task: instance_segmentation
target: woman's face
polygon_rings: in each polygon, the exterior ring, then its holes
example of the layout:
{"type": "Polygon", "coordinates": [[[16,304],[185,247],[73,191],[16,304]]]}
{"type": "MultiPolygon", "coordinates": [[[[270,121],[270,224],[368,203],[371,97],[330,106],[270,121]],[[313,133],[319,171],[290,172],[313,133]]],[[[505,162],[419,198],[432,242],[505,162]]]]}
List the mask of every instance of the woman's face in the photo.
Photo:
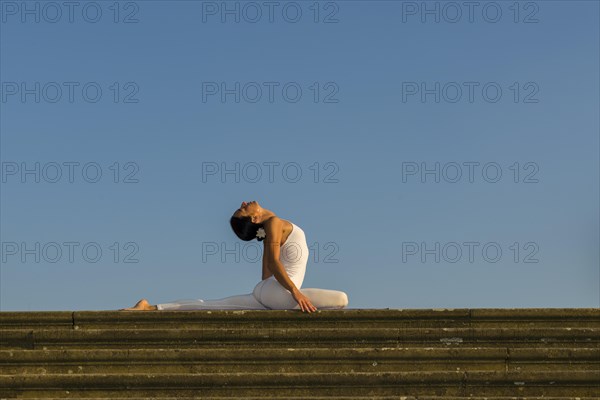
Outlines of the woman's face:
{"type": "Polygon", "coordinates": [[[260,208],[259,204],[255,201],[251,201],[249,202],[242,202],[240,208],[235,211],[233,215],[235,217],[243,217],[247,216],[251,217],[257,214],[260,208]]]}

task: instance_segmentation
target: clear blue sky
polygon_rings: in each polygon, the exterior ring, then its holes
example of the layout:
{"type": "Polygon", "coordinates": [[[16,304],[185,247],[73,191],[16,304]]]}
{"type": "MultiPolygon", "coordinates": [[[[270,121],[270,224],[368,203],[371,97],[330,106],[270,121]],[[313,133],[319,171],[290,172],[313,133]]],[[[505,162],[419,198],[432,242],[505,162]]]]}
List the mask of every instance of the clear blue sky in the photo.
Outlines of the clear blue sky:
{"type": "Polygon", "coordinates": [[[213,299],[250,292],[262,276],[257,244],[238,241],[227,221],[242,200],[254,200],[304,229],[312,253],[303,286],[344,290],[351,308],[600,307],[599,212],[599,2],[593,1],[481,2],[471,9],[459,3],[374,1],[218,2],[184,1],[78,2],[70,8],[58,2],[2,2],[0,28],[1,232],[0,310],[107,310],[130,306],[144,296],[154,304],[185,298],[213,299]]]}

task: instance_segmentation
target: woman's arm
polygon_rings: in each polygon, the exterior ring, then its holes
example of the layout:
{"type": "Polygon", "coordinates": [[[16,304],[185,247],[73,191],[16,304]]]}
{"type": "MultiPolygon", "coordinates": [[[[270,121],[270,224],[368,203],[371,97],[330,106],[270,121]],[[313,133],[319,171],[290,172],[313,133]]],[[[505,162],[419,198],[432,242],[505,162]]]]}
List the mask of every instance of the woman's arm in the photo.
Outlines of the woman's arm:
{"type": "Polygon", "coordinates": [[[268,278],[273,275],[273,273],[268,267],[267,257],[264,257],[263,255],[262,264],[262,280],[264,280],[268,278]]]}
{"type": "Polygon", "coordinates": [[[311,303],[310,299],[301,292],[290,279],[279,259],[280,251],[280,244],[282,237],[282,232],[283,222],[277,217],[272,217],[264,223],[264,227],[266,235],[264,246],[263,259],[266,263],[267,267],[273,274],[279,283],[289,291],[294,299],[299,305],[303,312],[313,312],[318,309],[311,303]]]}
{"type": "Polygon", "coordinates": [[[282,237],[283,222],[277,217],[273,217],[265,222],[264,226],[266,237],[264,241],[263,264],[263,275],[264,277],[265,268],[273,274],[278,282],[292,293],[299,290],[290,279],[279,259],[280,255],[280,244],[282,237]]]}

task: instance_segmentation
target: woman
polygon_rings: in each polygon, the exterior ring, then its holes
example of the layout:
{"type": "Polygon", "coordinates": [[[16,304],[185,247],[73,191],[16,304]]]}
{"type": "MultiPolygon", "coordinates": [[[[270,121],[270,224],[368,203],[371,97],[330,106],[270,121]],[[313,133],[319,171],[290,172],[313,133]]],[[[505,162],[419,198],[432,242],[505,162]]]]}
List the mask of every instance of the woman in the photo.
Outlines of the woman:
{"type": "Polygon", "coordinates": [[[243,202],[230,219],[231,227],[238,237],[246,242],[255,239],[264,242],[262,266],[262,281],[257,284],[251,294],[238,295],[214,300],[193,299],[176,301],[154,305],[150,305],[146,299],[142,299],[133,307],[121,309],[139,311],[162,310],[232,309],[300,309],[304,312],[314,312],[317,308],[328,309],[339,309],[347,306],[348,300],[346,293],[334,290],[310,288],[300,290],[305,274],[309,253],[304,232],[301,228],[289,221],[281,219],[271,211],[263,208],[255,201],[243,202]]]}

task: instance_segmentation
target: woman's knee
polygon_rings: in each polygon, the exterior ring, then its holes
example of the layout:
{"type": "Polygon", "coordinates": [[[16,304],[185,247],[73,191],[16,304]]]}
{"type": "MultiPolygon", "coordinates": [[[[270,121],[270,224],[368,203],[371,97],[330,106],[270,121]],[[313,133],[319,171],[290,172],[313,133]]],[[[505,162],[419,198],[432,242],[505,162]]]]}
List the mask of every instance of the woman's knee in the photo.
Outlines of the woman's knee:
{"type": "Polygon", "coordinates": [[[342,291],[333,291],[333,292],[329,297],[326,308],[343,308],[347,306],[348,304],[348,297],[346,293],[342,291]]]}
{"type": "Polygon", "coordinates": [[[343,308],[347,306],[349,302],[348,297],[346,293],[342,291],[340,291],[336,299],[336,306],[340,308],[343,308]]]}
{"type": "Polygon", "coordinates": [[[348,305],[348,297],[346,293],[342,291],[328,289],[314,288],[305,288],[300,291],[306,295],[317,308],[328,309],[332,309],[343,308],[348,305]]]}

